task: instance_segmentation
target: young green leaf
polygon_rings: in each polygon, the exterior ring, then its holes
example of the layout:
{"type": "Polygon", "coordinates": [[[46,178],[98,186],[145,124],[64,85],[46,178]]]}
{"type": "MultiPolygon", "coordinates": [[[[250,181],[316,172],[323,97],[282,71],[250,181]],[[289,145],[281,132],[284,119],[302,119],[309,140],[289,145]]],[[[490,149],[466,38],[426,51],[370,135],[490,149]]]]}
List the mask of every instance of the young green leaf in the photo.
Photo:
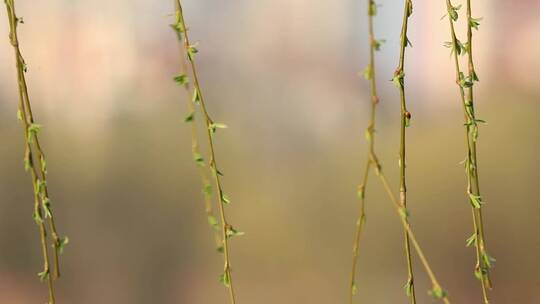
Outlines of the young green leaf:
{"type": "Polygon", "coordinates": [[[219,229],[218,224],[218,222],[215,216],[211,215],[208,215],[208,221],[209,225],[213,227],[215,229],[219,229]]]}
{"type": "Polygon", "coordinates": [[[189,83],[189,77],[185,74],[180,74],[175,76],[174,75],[173,79],[177,84],[181,85],[185,85],[189,83]]]}
{"type": "Polygon", "coordinates": [[[31,157],[29,156],[31,155],[26,155],[24,159],[23,158],[24,166],[25,171],[29,171],[33,166],[33,162],[31,157]]]}
{"type": "Polygon", "coordinates": [[[35,222],[35,223],[39,225],[43,223],[43,219],[39,210],[34,210],[33,214],[33,218],[35,222]]]}
{"type": "Polygon", "coordinates": [[[372,45],[375,51],[380,51],[381,45],[387,41],[383,39],[377,40],[378,39],[373,39],[372,41],[372,45]]]}
{"type": "Polygon", "coordinates": [[[454,47],[453,52],[454,50],[457,54],[458,55],[464,55],[467,53],[468,47],[467,47],[456,37],[454,40],[454,44],[453,49],[454,47]]]}
{"type": "Polygon", "coordinates": [[[443,43],[444,47],[452,49],[454,44],[452,44],[454,43],[450,41],[446,41],[443,43]]]}
{"type": "Polygon", "coordinates": [[[472,75],[471,75],[473,80],[477,82],[479,81],[479,78],[475,70],[472,71],[472,75]]]}
{"type": "Polygon", "coordinates": [[[365,196],[365,187],[362,183],[361,185],[358,185],[357,190],[357,194],[358,198],[363,199],[365,196]]]}
{"type": "Polygon", "coordinates": [[[198,49],[193,45],[189,45],[187,49],[187,54],[188,58],[190,61],[194,61],[195,55],[196,54],[198,53],[198,49]]]}
{"type": "Polygon", "coordinates": [[[215,133],[217,129],[224,129],[228,126],[222,123],[212,123],[209,125],[209,129],[213,135],[215,133]]]}
{"type": "Polygon", "coordinates": [[[35,134],[39,133],[40,130],[41,132],[42,126],[38,124],[32,123],[28,128],[28,132],[31,134],[35,134]]]}
{"type": "Polygon", "coordinates": [[[448,14],[453,21],[457,21],[458,19],[458,10],[463,6],[459,5],[457,6],[449,6],[448,9],[448,14]]]}
{"type": "Polygon", "coordinates": [[[33,123],[28,127],[27,132],[28,138],[28,142],[31,143],[33,142],[34,136],[35,138],[40,131],[41,131],[42,127],[42,126],[38,124],[33,123]]]}
{"type": "Polygon", "coordinates": [[[40,155],[40,161],[41,167],[41,171],[46,174],[47,172],[47,166],[46,161],[43,155],[44,154],[40,155]]]}
{"type": "Polygon", "coordinates": [[[56,244],[55,245],[55,246],[60,254],[62,254],[65,248],[65,246],[69,243],[69,239],[66,235],[66,237],[60,238],[56,244]]]}
{"type": "Polygon", "coordinates": [[[492,268],[494,263],[496,262],[496,259],[488,255],[487,252],[483,251],[481,257],[482,255],[482,259],[487,268],[492,268]]]}
{"type": "Polygon", "coordinates": [[[213,192],[212,187],[213,186],[209,183],[205,183],[205,185],[203,187],[203,192],[205,196],[211,196],[213,192]]]}
{"type": "Polygon", "coordinates": [[[403,71],[404,70],[399,70],[395,72],[392,81],[396,87],[400,89],[403,87],[404,83],[403,84],[405,75],[403,71]]]}
{"type": "Polygon", "coordinates": [[[435,299],[442,299],[447,298],[448,295],[447,292],[440,287],[436,286],[431,290],[427,293],[435,299]]]}
{"type": "Polygon", "coordinates": [[[223,129],[228,127],[228,126],[222,123],[215,123],[212,125],[216,128],[223,129]]]}
{"type": "Polygon", "coordinates": [[[175,23],[173,24],[171,24],[171,26],[176,32],[180,34],[185,32],[185,30],[182,24],[181,20],[182,16],[180,11],[177,10],[175,16],[175,23]]]}
{"type": "Polygon", "coordinates": [[[192,122],[194,120],[195,112],[190,112],[187,114],[186,115],[184,119],[184,122],[192,122]]]}
{"type": "Polygon", "coordinates": [[[471,193],[469,193],[469,196],[471,204],[474,208],[479,209],[481,208],[482,204],[484,204],[483,200],[482,202],[482,197],[479,195],[475,195],[471,193]]]}
{"type": "Polygon", "coordinates": [[[412,43],[406,35],[405,40],[405,47],[413,47],[412,43]]]}
{"type": "Polygon", "coordinates": [[[43,270],[45,271],[40,272],[37,274],[40,280],[40,281],[44,281],[48,279],[49,277],[49,270],[47,269],[43,270]]]}
{"type": "Polygon", "coordinates": [[[484,18],[471,18],[473,17],[469,18],[469,25],[473,28],[477,30],[478,30],[478,29],[480,25],[480,21],[484,18]]]}
{"type": "Polygon", "coordinates": [[[227,238],[230,238],[236,236],[241,236],[245,234],[244,232],[239,231],[232,227],[233,226],[228,225],[226,228],[226,234],[227,238]]]}
{"type": "Polygon", "coordinates": [[[460,79],[459,84],[462,88],[469,88],[473,86],[473,83],[470,77],[468,76],[466,77],[462,77],[464,78],[460,79]]]}
{"type": "Polygon", "coordinates": [[[51,204],[49,198],[45,197],[43,200],[42,205],[43,203],[43,209],[45,213],[45,217],[51,218],[53,217],[51,209],[51,204]]]}
{"type": "Polygon", "coordinates": [[[205,166],[204,158],[203,158],[201,154],[195,152],[194,154],[193,152],[193,158],[195,161],[197,165],[202,167],[205,166]]]}
{"type": "Polygon", "coordinates": [[[480,119],[475,118],[473,121],[475,122],[473,123],[477,125],[480,124],[485,124],[488,122],[484,121],[486,120],[480,119]]]}
{"type": "Polygon", "coordinates": [[[471,245],[476,244],[477,238],[477,234],[475,233],[469,237],[466,241],[466,247],[470,247],[471,245]]]}
{"type": "Polygon", "coordinates": [[[462,44],[462,54],[464,55],[470,51],[470,46],[469,42],[466,42],[462,44]]]}
{"type": "Polygon", "coordinates": [[[414,286],[412,282],[413,281],[409,279],[405,285],[404,284],[404,289],[407,296],[408,297],[410,297],[412,294],[413,290],[413,286],[414,286]]]}
{"type": "Polygon", "coordinates": [[[371,65],[372,64],[368,64],[364,70],[363,71],[363,75],[366,80],[371,80],[373,77],[373,71],[371,65]]]}
{"type": "Polygon", "coordinates": [[[223,176],[225,175],[219,170],[215,168],[215,164],[213,163],[212,162],[211,167],[212,172],[214,175],[223,176]]]}
{"type": "Polygon", "coordinates": [[[192,100],[195,104],[199,104],[200,103],[201,97],[199,89],[196,87],[195,86],[192,98],[192,100]]]}
{"type": "Polygon", "coordinates": [[[475,277],[479,280],[482,280],[482,277],[486,275],[487,275],[488,271],[486,268],[476,267],[474,273],[475,277]]]}
{"type": "Polygon", "coordinates": [[[224,273],[219,276],[219,282],[226,286],[226,287],[230,287],[230,275],[229,271],[226,270],[224,273]]]}
{"type": "Polygon", "coordinates": [[[46,181],[38,180],[36,181],[35,194],[38,195],[42,195],[44,192],[46,185],[46,181]]]}
{"type": "Polygon", "coordinates": [[[224,204],[230,204],[231,202],[227,195],[223,194],[222,193],[222,197],[221,199],[224,204]]]}

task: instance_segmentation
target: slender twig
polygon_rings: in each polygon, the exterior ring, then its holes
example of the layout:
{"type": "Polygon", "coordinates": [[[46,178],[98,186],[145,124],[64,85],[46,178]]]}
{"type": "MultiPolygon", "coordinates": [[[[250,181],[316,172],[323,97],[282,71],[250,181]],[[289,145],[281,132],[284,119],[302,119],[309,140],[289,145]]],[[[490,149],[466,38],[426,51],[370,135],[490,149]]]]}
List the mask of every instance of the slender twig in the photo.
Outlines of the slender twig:
{"type": "MultiPolygon", "coordinates": [[[[394,82],[398,88],[400,93],[401,109],[400,151],[399,156],[400,178],[400,193],[399,200],[401,209],[404,214],[403,218],[408,224],[407,213],[406,163],[406,129],[409,125],[411,114],[407,111],[405,92],[405,72],[404,68],[405,58],[405,49],[410,43],[407,36],[408,20],[412,13],[412,0],[405,0],[401,34],[400,39],[400,54],[398,67],[394,73],[394,82]]],[[[410,248],[410,241],[409,234],[405,232],[405,238],[404,245],[407,262],[408,276],[408,280],[405,286],[410,299],[410,303],[416,303],[416,298],[414,284],[414,278],[412,260],[410,248]]]]}
{"type": "Polygon", "coordinates": [[[491,289],[491,281],[489,277],[489,268],[493,259],[487,253],[484,234],[482,210],[481,211],[482,203],[479,182],[477,152],[478,124],[483,122],[475,118],[474,101],[474,96],[473,92],[474,82],[479,80],[474,67],[473,54],[472,27],[478,28],[479,24],[479,19],[472,18],[471,0],[467,0],[467,34],[468,40],[467,44],[468,50],[468,78],[471,79],[473,84],[468,89],[468,98],[467,107],[469,107],[467,124],[470,130],[469,134],[470,150],[470,162],[469,176],[472,177],[472,194],[477,198],[472,198],[480,201],[479,208],[475,208],[477,213],[478,220],[477,245],[482,256],[481,260],[483,267],[477,264],[477,271],[480,271],[483,283],[487,288],[491,289]]]}
{"type": "Polygon", "coordinates": [[[432,288],[429,293],[436,299],[441,299],[446,304],[450,304],[447,292],[442,287],[435,275],[433,270],[428,261],[407,219],[407,214],[394,194],[390,185],[386,177],[383,172],[382,167],[377,159],[373,157],[370,162],[376,170],[375,172],[382,184],[390,200],[393,204],[402,224],[402,225],[410,240],[432,284],[432,288]]]}
{"type": "Polygon", "coordinates": [[[438,281],[421,247],[418,242],[416,237],[407,219],[407,215],[400,203],[392,191],[391,187],[381,169],[378,174],[385,190],[393,203],[397,212],[400,217],[403,226],[406,231],[413,246],[419,257],[421,262],[427,273],[432,285],[432,289],[429,291],[430,295],[437,299],[441,299],[445,304],[450,304],[447,292],[444,290],[438,281]]]}
{"type": "Polygon", "coordinates": [[[219,169],[216,158],[215,147],[213,137],[217,130],[226,127],[224,124],[214,122],[210,116],[201,89],[200,83],[198,78],[196,64],[194,59],[195,55],[198,51],[190,42],[181,4],[179,0],[175,0],[176,8],[176,21],[173,26],[177,32],[183,36],[183,41],[186,54],[191,70],[194,90],[193,97],[193,102],[199,105],[206,124],[209,153],[210,158],[208,164],[212,172],[214,179],[218,200],[223,246],[224,262],[224,269],[223,273],[220,277],[221,282],[228,287],[230,302],[235,304],[236,300],[231,271],[229,240],[230,237],[242,234],[235,229],[227,221],[225,211],[225,204],[231,203],[223,191],[221,179],[222,174],[219,169]]]}
{"type": "Polygon", "coordinates": [[[479,80],[474,67],[472,52],[472,28],[478,28],[480,19],[476,19],[471,16],[471,5],[470,0],[467,1],[467,33],[468,41],[464,44],[460,42],[456,35],[455,28],[455,22],[459,19],[458,11],[462,6],[453,6],[450,0],[446,0],[449,24],[451,37],[451,41],[446,43],[446,46],[451,48],[455,66],[456,76],[456,82],[459,88],[460,96],[464,111],[466,135],[467,155],[465,162],[465,168],[467,176],[467,192],[472,211],[474,233],[467,241],[467,245],[475,245],[476,261],[474,272],[476,276],[481,282],[482,294],[484,303],[489,303],[488,293],[487,292],[491,287],[491,282],[489,274],[489,270],[492,266],[494,259],[488,255],[485,243],[482,212],[483,201],[480,192],[479,186],[478,167],[476,143],[478,136],[478,125],[484,121],[477,119],[475,115],[473,88],[474,84],[479,80]],[[464,75],[460,68],[459,55],[468,53],[468,76],[464,75]]]}
{"type": "Polygon", "coordinates": [[[34,211],[33,216],[35,221],[39,227],[41,243],[41,249],[43,257],[43,271],[38,274],[41,280],[47,280],[49,293],[49,303],[54,304],[55,300],[54,285],[53,281],[60,277],[59,264],[59,255],[68,241],[67,237],[62,238],[58,235],[53,215],[47,182],[47,167],[44,153],[39,141],[38,134],[42,127],[35,123],[31,107],[25,75],[27,68],[26,64],[20,50],[17,29],[18,25],[22,23],[22,19],[18,18],[15,11],[15,5],[14,0],[5,0],[10,29],[9,38],[14,50],[16,63],[19,95],[18,117],[24,125],[25,153],[24,161],[26,170],[30,172],[34,191],[34,211]],[[52,276],[49,259],[48,241],[47,232],[51,232],[53,252],[53,263],[52,276]],[[38,167],[36,168],[36,158],[38,167]],[[49,228],[46,228],[46,223],[49,228]]]}
{"type": "Polygon", "coordinates": [[[370,48],[370,52],[369,63],[364,72],[364,76],[370,82],[371,104],[371,111],[369,123],[365,133],[368,144],[368,154],[363,175],[362,181],[358,188],[358,194],[360,201],[360,208],[358,218],[356,222],[356,232],[354,240],[353,249],[352,265],[351,269],[350,282],[349,303],[353,304],[353,298],[357,291],[356,280],[356,270],[358,261],[360,245],[360,240],[364,224],[366,219],[365,206],[365,194],[370,170],[373,165],[378,171],[380,168],[375,152],[374,145],[375,120],[376,116],[376,107],[379,101],[377,91],[377,87],[375,75],[375,52],[380,48],[380,41],[375,39],[373,24],[373,19],[377,12],[377,7],[374,0],[367,0],[368,18],[368,32],[370,48]]]}
{"type": "MultiPolygon", "coordinates": [[[[381,41],[374,38],[373,27],[373,18],[376,14],[377,6],[373,0],[368,0],[368,26],[370,45],[370,61],[363,75],[370,81],[371,97],[372,104],[370,120],[366,133],[366,137],[368,141],[368,156],[365,167],[362,184],[358,188],[358,193],[360,200],[360,208],[353,250],[353,260],[350,279],[349,302],[352,304],[354,295],[356,291],[355,274],[359,251],[360,238],[365,220],[365,197],[366,187],[370,169],[374,169],[391,201],[394,205],[396,211],[399,216],[407,238],[412,244],[419,257],[422,264],[432,283],[432,290],[429,292],[436,298],[442,299],[444,303],[449,304],[450,302],[446,293],[438,281],[421,247],[418,242],[410,225],[407,219],[406,210],[397,199],[392,190],[382,170],[382,167],[375,153],[374,135],[375,129],[376,107],[379,101],[377,90],[375,75],[375,52],[379,49],[381,41]]],[[[414,291],[413,281],[409,278],[406,288],[407,294],[412,295],[414,291]]],[[[406,9],[411,9],[408,5],[406,9]]]]}
{"type": "MultiPolygon", "coordinates": [[[[192,155],[197,167],[201,182],[204,199],[205,212],[207,217],[208,223],[212,229],[217,250],[220,251],[223,249],[220,234],[220,230],[217,219],[215,216],[212,204],[212,187],[201,152],[199,145],[198,130],[196,122],[196,106],[194,101],[188,98],[187,103],[188,112],[184,119],[185,123],[190,123],[191,135],[191,141],[192,155]]],[[[175,82],[184,87],[189,96],[191,90],[191,86],[187,75],[188,69],[187,55],[183,46],[181,49],[180,74],[174,77],[175,82]]],[[[182,42],[182,33],[176,31],[179,41],[182,42]]]]}

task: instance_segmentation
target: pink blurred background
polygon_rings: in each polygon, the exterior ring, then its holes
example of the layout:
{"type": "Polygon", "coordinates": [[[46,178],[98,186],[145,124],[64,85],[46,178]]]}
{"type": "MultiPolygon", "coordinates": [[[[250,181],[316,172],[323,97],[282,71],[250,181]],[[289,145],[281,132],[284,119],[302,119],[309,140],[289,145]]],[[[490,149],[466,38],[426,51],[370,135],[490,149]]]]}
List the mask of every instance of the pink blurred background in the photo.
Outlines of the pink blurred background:
{"type": "MultiPolygon", "coordinates": [[[[72,240],[63,257],[64,277],[58,283],[58,303],[185,303],[194,304],[227,303],[226,290],[217,280],[222,268],[221,256],[215,252],[203,208],[198,177],[191,159],[189,127],[182,122],[188,96],[170,78],[179,71],[179,45],[171,29],[173,1],[114,0],[75,1],[71,0],[17,1],[17,12],[26,22],[18,28],[22,50],[29,67],[27,77],[36,118],[43,126],[42,139],[48,157],[49,185],[59,227],[72,240]]],[[[200,77],[211,113],[230,127],[217,138],[217,152],[223,167],[225,188],[234,201],[227,209],[232,223],[247,235],[232,240],[232,260],[239,303],[325,304],[346,302],[355,218],[359,204],[355,196],[367,150],[363,135],[370,107],[368,85],[360,75],[368,60],[366,1],[248,0],[222,1],[183,1],[192,40],[198,41],[200,77]]],[[[475,55],[480,82],[476,91],[478,116],[489,123],[480,129],[479,150],[481,183],[486,205],[487,242],[497,262],[493,275],[492,303],[540,304],[538,213],[540,99],[540,1],[473,0],[475,16],[484,18],[475,38],[475,55]]],[[[409,134],[408,160],[411,221],[429,259],[454,303],[480,303],[480,288],[473,274],[474,252],[464,244],[472,230],[463,169],[459,163],[465,156],[463,116],[449,51],[442,44],[449,39],[448,23],[440,20],[446,11],[444,1],[415,2],[409,37],[414,47],[407,50],[407,92],[413,119],[409,134]]],[[[41,268],[37,227],[33,224],[31,183],[23,168],[23,135],[16,118],[17,94],[13,53],[8,40],[8,23],[2,6],[0,20],[0,183],[0,303],[20,304],[45,302],[46,290],[35,275],[41,268]]],[[[358,275],[358,303],[405,303],[406,271],[401,247],[402,229],[379,183],[373,178],[368,191],[368,217],[358,275]]],[[[375,24],[377,37],[387,40],[376,57],[381,98],[377,134],[378,154],[391,181],[397,191],[398,93],[390,81],[397,59],[402,3],[382,1],[375,24]]],[[[417,285],[420,303],[430,303],[428,279],[417,263],[417,285]]],[[[461,21],[458,32],[463,39],[465,26],[461,21]]]]}

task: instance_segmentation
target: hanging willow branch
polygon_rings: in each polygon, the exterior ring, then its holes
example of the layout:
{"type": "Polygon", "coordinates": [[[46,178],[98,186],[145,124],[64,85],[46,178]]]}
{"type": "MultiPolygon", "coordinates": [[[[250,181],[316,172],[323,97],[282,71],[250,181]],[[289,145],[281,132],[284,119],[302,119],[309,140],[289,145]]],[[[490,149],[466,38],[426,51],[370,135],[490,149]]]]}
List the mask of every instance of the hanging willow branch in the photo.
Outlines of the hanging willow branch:
{"type": "MultiPolygon", "coordinates": [[[[395,208],[406,233],[406,244],[412,244],[432,284],[432,288],[429,293],[436,299],[440,299],[446,304],[450,303],[447,293],[441,286],[436,277],[408,221],[408,214],[407,210],[394,194],[383,172],[381,164],[376,155],[374,145],[374,141],[376,110],[376,106],[379,102],[375,77],[375,64],[374,55],[375,51],[379,50],[382,40],[378,40],[374,38],[373,27],[373,18],[377,13],[377,8],[376,3],[372,0],[368,0],[368,21],[370,45],[370,62],[364,72],[365,78],[370,81],[371,96],[372,104],[370,121],[366,132],[366,136],[368,143],[368,159],[367,159],[362,183],[358,188],[358,193],[360,200],[360,208],[353,250],[353,259],[350,282],[349,298],[351,304],[357,288],[355,277],[356,268],[359,252],[359,242],[365,220],[365,196],[367,181],[369,174],[369,170],[373,168],[395,208]]],[[[406,294],[410,296],[412,302],[414,299],[414,281],[411,274],[405,286],[406,294]]],[[[402,73],[396,73],[401,76],[401,79],[393,79],[401,87],[403,84],[404,72],[403,74],[404,53],[400,65],[402,73]]],[[[412,10],[411,1],[406,1],[405,16],[407,20],[412,10]]],[[[408,42],[406,38],[406,24],[405,24],[402,38],[405,38],[401,45],[408,42]]],[[[410,267],[410,248],[406,247],[408,263],[410,267]]],[[[411,115],[405,114],[407,126],[411,115]]]]}
{"type": "Polygon", "coordinates": [[[376,108],[379,101],[377,90],[375,67],[375,52],[379,50],[382,41],[375,38],[373,26],[373,19],[377,12],[377,6],[374,0],[368,0],[368,31],[370,50],[369,64],[364,71],[364,77],[369,81],[371,97],[371,111],[369,123],[365,133],[368,144],[368,154],[364,169],[363,178],[361,183],[358,187],[358,196],[360,200],[360,208],[358,217],[356,223],[356,233],[354,238],[352,264],[351,271],[350,282],[349,303],[353,304],[353,298],[357,291],[356,278],[356,271],[360,248],[360,241],[364,225],[366,220],[365,203],[366,188],[371,167],[373,166],[378,172],[381,168],[378,159],[375,153],[375,130],[376,108]]]}
{"type": "MultiPolygon", "coordinates": [[[[204,201],[205,211],[209,225],[213,231],[214,238],[218,252],[222,252],[223,248],[220,233],[220,228],[212,206],[212,186],[207,172],[205,163],[199,146],[198,129],[196,122],[196,105],[193,99],[187,98],[187,104],[188,112],[184,119],[185,122],[190,124],[191,130],[192,155],[200,177],[202,188],[202,193],[204,197],[204,201]]],[[[187,56],[183,47],[181,49],[181,57],[182,59],[180,63],[181,71],[178,75],[173,78],[176,83],[184,87],[188,95],[191,93],[191,86],[187,75],[188,71],[188,67],[187,56]]],[[[179,41],[182,42],[182,34],[176,30],[174,24],[172,27],[177,34],[179,41]]]]}
{"type": "MultiPolygon", "coordinates": [[[[222,251],[224,255],[224,269],[222,275],[220,275],[220,281],[228,288],[230,301],[232,304],[236,304],[235,290],[234,292],[231,267],[229,239],[234,236],[242,235],[243,233],[235,229],[226,219],[225,206],[230,203],[230,199],[224,194],[221,179],[223,175],[218,166],[216,158],[215,147],[213,138],[217,130],[226,128],[226,125],[214,122],[209,113],[202,92],[197,73],[195,60],[195,56],[198,51],[196,47],[190,43],[187,26],[186,25],[181,4],[179,0],[175,0],[176,8],[176,20],[173,27],[183,42],[185,53],[191,69],[191,73],[193,84],[193,89],[192,102],[199,106],[206,126],[206,132],[208,141],[209,155],[210,160],[206,163],[202,156],[196,155],[196,161],[200,164],[208,164],[214,179],[214,184],[218,200],[221,228],[222,251]]],[[[176,80],[180,83],[188,81],[187,76],[184,75],[176,80]],[[184,80],[179,80],[184,77],[184,80]]],[[[187,121],[192,121],[195,114],[195,111],[188,115],[187,121]]]]}
{"type": "MultiPolygon", "coordinates": [[[[412,0],[405,0],[403,19],[400,41],[400,54],[398,67],[394,73],[393,81],[398,88],[400,93],[401,109],[400,151],[399,156],[400,178],[400,210],[402,211],[403,219],[408,223],[407,200],[406,175],[406,128],[410,125],[411,114],[407,111],[405,92],[405,48],[411,44],[407,36],[408,22],[413,10],[412,4],[412,0]]],[[[406,232],[404,244],[407,262],[408,278],[405,288],[412,304],[416,304],[416,298],[414,284],[414,278],[409,236],[406,232]]]]}
{"type": "Polygon", "coordinates": [[[17,29],[18,25],[23,23],[22,19],[17,17],[15,10],[15,5],[14,0],[5,0],[10,29],[9,38],[14,50],[16,63],[19,97],[19,103],[17,117],[23,123],[24,129],[25,147],[24,162],[25,170],[31,174],[34,193],[34,208],[33,217],[39,228],[41,243],[41,248],[43,259],[43,270],[37,274],[42,281],[47,281],[49,296],[48,304],[55,304],[54,280],[60,277],[59,262],[59,255],[63,250],[68,241],[67,237],[62,238],[58,235],[53,214],[52,207],[47,184],[47,169],[45,157],[38,136],[39,133],[42,128],[40,124],[35,123],[31,107],[25,75],[27,67],[20,50],[17,29]],[[53,263],[52,270],[50,265],[48,231],[51,235],[51,243],[53,249],[52,258],[53,263]]]}
{"type": "MultiPolygon", "coordinates": [[[[388,181],[381,171],[379,175],[382,184],[394,206],[396,211],[400,217],[401,222],[405,230],[409,237],[411,243],[419,257],[420,260],[432,284],[432,289],[428,292],[433,298],[442,300],[446,304],[450,304],[447,291],[440,285],[421,247],[408,221],[409,214],[402,206],[394,194],[388,181]]],[[[405,285],[406,292],[409,285],[405,285]]]]}
{"type": "Polygon", "coordinates": [[[465,160],[465,169],[467,177],[467,194],[471,206],[473,217],[473,225],[474,233],[467,241],[467,246],[475,244],[476,258],[476,263],[474,271],[476,277],[481,281],[482,293],[484,303],[489,303],[487,291],[491,288],[491,282],[488,270],[492,267],[495,260],[487,253],[483,224],[482,209],[484,202],[480,193],[478,171],[477,150],[478,126],[485,121],[476,118],[474,104],[473,86],[479,79],[474,67],[472,51],[472,28],[478,29],[481,18],[472,18],[471,7],[471,1],[467,0],[467,42],[463,43],[457,38],[455,30],[455,24],[459,17],[459,10],[462,6],[453,6],[450,0],[446,0],[448,18],[450,27],[451,41],[444,44],[449,47],[455,63],[456,79],[464,111],[467,147],[467,156],[465,160]],[[464,55],[468,53],[468,74],[466,77],[460,68],[459,55],[464,55]]]}

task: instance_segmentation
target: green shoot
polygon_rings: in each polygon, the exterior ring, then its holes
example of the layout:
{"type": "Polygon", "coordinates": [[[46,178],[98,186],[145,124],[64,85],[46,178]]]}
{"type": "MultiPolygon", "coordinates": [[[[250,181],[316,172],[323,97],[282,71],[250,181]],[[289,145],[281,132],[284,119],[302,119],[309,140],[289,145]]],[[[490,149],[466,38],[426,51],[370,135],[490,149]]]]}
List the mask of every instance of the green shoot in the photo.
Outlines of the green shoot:
{"type": "Polygon", "coordinates": [[[47,167],[44,153],[39,140],[39,133],[42,131],[43,127],[35,122],[31,106],[25,74],[27,71],[27,66],[21,53],[17,29],[18,25],[22,23],[22,19],[17,17],[15,9],[15,0],[5,0],[10,30],[9,36],[10,42],[14,49],[17,74],[19,97],[19,102],[17,114],[18,120],[22,122],[24,129],[25,146],[24,161],[24,166],[26,171],[30,172],[34,191],[34,205],[33,218],[39,228],[41,244],[41,249],[43,261],[43,271],[38,274],[39,279],[47,282],[49,295],[48,304],[55,304],[54,280],[60,277],[59,260],[59,255],[63,250],[68,241],[67,237],[61,238],[57,232],[47,182],[47,167]],[[53,264],[51,271],[49,249],[50,245],[52,248],[52,258],[53,264]],[[52,239],[49,244],[48,234],[50,233],[52,239]]]}

